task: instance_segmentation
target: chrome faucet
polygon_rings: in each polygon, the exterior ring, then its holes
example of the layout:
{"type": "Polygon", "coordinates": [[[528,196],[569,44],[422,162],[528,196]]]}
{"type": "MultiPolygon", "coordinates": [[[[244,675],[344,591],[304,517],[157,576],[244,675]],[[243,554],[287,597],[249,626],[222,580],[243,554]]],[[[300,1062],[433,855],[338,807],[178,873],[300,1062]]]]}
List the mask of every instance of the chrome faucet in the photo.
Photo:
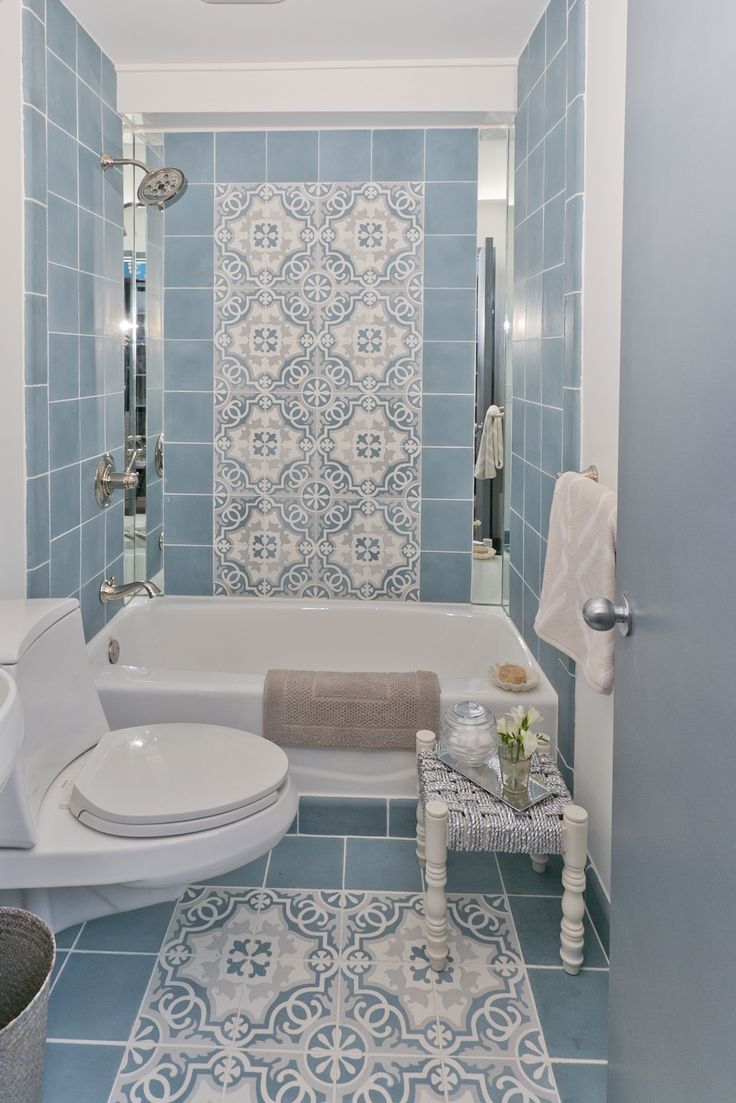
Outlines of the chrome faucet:
{"type": "Polygon", "coordinates": [[[118,586],[114,575],[100,583],[99,598],[101,603],[105,604],[134,595],[142,591],[150,598],[162,596],[162,592],[156,584],[148,580],[140,581],[118,586]]]}

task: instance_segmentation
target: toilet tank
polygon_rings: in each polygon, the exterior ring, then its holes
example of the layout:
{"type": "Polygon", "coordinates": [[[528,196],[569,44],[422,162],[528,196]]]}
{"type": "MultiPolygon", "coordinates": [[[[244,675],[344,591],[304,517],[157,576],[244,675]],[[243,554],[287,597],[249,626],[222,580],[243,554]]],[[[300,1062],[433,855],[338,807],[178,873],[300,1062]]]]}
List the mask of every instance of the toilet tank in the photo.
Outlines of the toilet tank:
{"type": "Polygon", "coordinates": [[[11,776],[0,794],[0,847],[32,848],[35,844],[37,819],[41,802],[50,784],[67,765],[95,744],[109,728],[94,683],[87,655],[79,605],[76,600],[30,599],[0,601],[0,664],[16,682],[24,719],[24,735],[11,776]]]}

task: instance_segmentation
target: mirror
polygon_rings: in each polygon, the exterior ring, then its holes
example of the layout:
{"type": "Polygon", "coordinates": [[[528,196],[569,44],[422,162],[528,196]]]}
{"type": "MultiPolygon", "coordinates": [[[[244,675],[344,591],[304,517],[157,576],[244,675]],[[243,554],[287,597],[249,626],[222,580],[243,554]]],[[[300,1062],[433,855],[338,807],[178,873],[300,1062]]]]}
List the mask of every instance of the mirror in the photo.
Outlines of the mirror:
{"type": "Polygon", "coordinates": [[[508,589],[509,496],[506,492],[509,477],[511,406],[510,402],[511,296],[513,285],[513,157],[513,130],[505,126],[481,129],[479,136],[478,225],[475,428],[475,457],[472,585],[471,602],[478,604],[500,605],[505,602],[508,589]]]}
{"type": "MultiPolygon", "coordinates": [[[[158,208],[144,205],[138,200],[137,189],[144,175],[143,168],[124,165],[124,270],[125,316],[121,326],[124,349],[125,429],[125,465],[138,472],[138,487],[125,494],[124,563],[124,582],[154,579],[161,569],[163,484],[162,479],[163,356],[162,339],[163,259],[163,217],[158,208]]],[[[124,157],[154,168],[162,165],[162,148],[159,142],[126,128],[124,132],[124,157]]]]}

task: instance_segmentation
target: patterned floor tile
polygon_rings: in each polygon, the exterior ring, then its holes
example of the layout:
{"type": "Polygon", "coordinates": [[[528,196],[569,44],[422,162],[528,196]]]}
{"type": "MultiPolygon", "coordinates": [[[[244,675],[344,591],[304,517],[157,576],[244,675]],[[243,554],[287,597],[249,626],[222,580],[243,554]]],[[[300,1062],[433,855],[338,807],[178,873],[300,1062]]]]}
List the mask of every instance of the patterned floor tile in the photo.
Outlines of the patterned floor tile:
{"type": "Polygon", "coordinates": [[[222,1046],[236,1038],[240,1005],[247,961],[254,952],[254,940],[262,889],[236,891],[202,887],[189,889],[177,907],[166,942],[162,949],[147,990],[135,1036],[136,1042],[160,1045],[168,1043],[222,1046]]]}
{"type": "Polygon", "coordinates": [[[427,965],[421,968],[388,962],[369,963],[353,963],[343,968],[340,996],[340,1020],[342,1026],[354,1030],[366,1052],[408,1054],[420,1052],[439,1054],[439,1038],[437,1020],[437,1008],[432,971],[427,965]]]}
{"type": "Polygon", "coordinates": [[[250,1048],[306,1050],[317,1028],[337,1018],[337,987],[339,967],[340,893],[282,892],[264,890],[257,931],[249,955],[243,966],[244,989],[238,1033],[238,1044],[250,1048]]]}
{"type": "Polygon", "coordinates": [[[340,1063],[336,1080],[335,1103],[416,1103],[444,1103],[444,1073],[440,1057],[420,1058],[366,1056],[360,1050],[356,1049],[352,1060],[344,1059],[340,1063]]]}
{"type": "Polygon", "coordinates": [[[524,969],[511,963],[501,967],[490,967],[482,962],[456,965],[451,961],[447,970],[435,977],[443,1053],[454,1055],[516,1058],[528,1050],[541,1052],[540,1032],[531,992],[524,969]]]}
{"type": "Polygon", "coordinates": [[[343,947],[343,959],[346,964],[377,962],[398,962],[409,965],[417,961],[426,964],[423,897],[420,893],[390,895],[353,892],[345,892],[344,897],[344,909],[345,921],[343,947]]]}
{"type": "Polygon", "coordinates": [[[227,1081],[232,1056],[223,1049],[173,1049],[139,1046],[127,1050],[108,1103],[158,1103],[164,1099],[169,1103],[220,1103],[227,1081]]]}
{"type": "Polygon", "coordinates": [[[43,1090],[43,1103],[100,1103],[107,1100],[125,1051],[122,1046],[48,1043],[46,1049],[43,1090]]]}
{"type": "Polygon", "coordinates": [[[333,1095],[331,1053],[323,1051],[316,1042],[316,1048],[308,1053],[291,1053],[239,1050],[234,1053],[228,1072],[228,1082],[223,1095],[223,1103],[332,1103],[333,1095]]]}
{"type": "Polygon", "coordinates": [[[447,1058],[444,1062],[444,1072],[448,1103],[558,1103],[558,1098],[549,1064],[541,1064],[532,1075],[518,1063],[472,1059],[460,1060],[447,1058]]]}

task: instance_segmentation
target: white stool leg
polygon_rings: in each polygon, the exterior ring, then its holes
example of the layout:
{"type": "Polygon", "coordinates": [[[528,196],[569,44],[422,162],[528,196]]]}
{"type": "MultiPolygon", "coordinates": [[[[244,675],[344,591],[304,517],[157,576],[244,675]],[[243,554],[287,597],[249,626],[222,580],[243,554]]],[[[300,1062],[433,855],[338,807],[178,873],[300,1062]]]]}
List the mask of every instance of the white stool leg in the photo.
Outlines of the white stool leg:
{"type": "MultiPolygon", "coordinates": [[[[416,835],[416,852],[420,867],[424,868],[426,860],[424,811],[418,784],[417,785],[417,801],[416,818],[417,822],[416,835]]],[[[419,730],[416,737],[416,749],[417,755],[424,751],[430,751],[434,749],[436,741],[435,733],[428,730],[419,730]]]]}
{"type": "Polygon", "coordinates": [[[445,887],[447,879],[447,842],[448,808],[445,802],[438,800],[428,801],[425,811],[426,842],[425,901],[425,918],[427,951],[432,969],[439,972],[446,968],[448,949],[448,925],[445,887]]]}
{"type": "Polygon", "coordinates": [[[535,873],[539,874],[543,874],[547,868],[548,860],[548,855],[533,853],[530,856],[532,866],[535,873]]]}
{"type": "Polygon", "coordinates": [[[562,829],[564,866],[562,876],[563,887],[560,955],[566,972],[572,975],[578,974],[583,963],[584,932],[583,919],[585,908],[583,894],[586,886],[585,869],[587,854],[588,813],[578,805],[570,804],[564,809],[562,829]]]}

